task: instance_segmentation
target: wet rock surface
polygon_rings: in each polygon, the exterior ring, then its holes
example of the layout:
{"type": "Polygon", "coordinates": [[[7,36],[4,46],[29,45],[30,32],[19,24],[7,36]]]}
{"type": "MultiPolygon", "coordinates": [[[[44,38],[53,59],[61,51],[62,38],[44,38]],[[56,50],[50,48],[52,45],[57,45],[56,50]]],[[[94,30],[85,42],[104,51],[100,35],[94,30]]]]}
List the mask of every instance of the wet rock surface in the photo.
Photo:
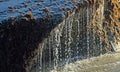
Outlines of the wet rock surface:
{"type": "MultiPolygon", "coordinates": [[[[94,42],[91,39],[92,44],[91,42],[90,45],[94,45],[94,43],[98,43],[99,44],[95,46],[98,47],[99,47],[101,40],[105,48],[104,47],[103,51],[112,51],[113,48],[111,46],[109,40],[113,41],[113,43],[118,41],[119,40],[118,38],[120,34],[120,25],[119,21],[115,21],[120,19],[120,8],[117,2],[117,0],[109,0],[105,2],[104,13],[103,21],[102,23],[98,16],[99,8],[102,2],[98,0],[86,0],[82,3],[78,3],[76,5],[76,0],[71,1],[69,0],[30,0],[26,1],[20,0],[9,0],[3,1],[1,0],[0,3],[0,72],[27,72],[26,68],[31,65],[32,65],[32,61],[31,61],[37,54],[38,46],[39,44],[44,42],[44,40],[50,36],[50,32],[55,28],[57,27],[57,25],[61,23],[65,18],[69,17],[70,14],[75,11],[77,13],[78,13],[80,8],[81,8],[85,9],[81,12],[87,17],[83,11],[85,11],[87,7],[88,6],[96,9],[93,9],[97,12],[90,14],[94,17],[90,19],[93,19],[93,29],[91,28],[89,33],[90,33],[91,37],[94,36],[96,38],[94,42]],[[101,23],[103,25],[102,30],[99,28],[100,26],[101,23]]],[[[88,19],[86,18],[82,20],[84,20],[83,27],[81,33],[83,38],[84,38],[88,37],[86,36],[87,26],[86,28],[87,23],[85,19],[88,19]]],[[[46,50],[46,57],[48,57],[48,54],[46,50]]],[[[84,42],[87,43],[86,38],[84,42]]],[[[86,46],[87,45],[83,43],[83,45],[85,45],[86,46]]],[[[78,0],[78,2],[81,1],[79,0],[78,0]]],[[[96,49],[93,50],[96,51],[96,49]]],[[[73,36],[75,39],[74,35],[73,36]]]]}
{"type": "Polygon", "coordinates": [[[30,0],[26,1],[22,0],[8,0],[4,1],[0,1],[0,71],[3,72],[26,72],[26,67],[30,65],[29,64],[28,62],[31,62],[31,59],[37,54],[34,52],[38,47],[39,43],[40,43],[46,38],[50,35],[50,31],[58,24],[64,20],[67,15],[67,10],[72,10],[74,7],[74,3],[68,0],[58,0],[60,1],[54,0],[34,0],[30,0]]]}
{"type": "MultiPolygon", "coordinates": [[[[106,2],[98,0],[93,4],[91,5],[89,1],[85,1],[84,3],[80,3],[76,6],[78,6],[78,10],[76,10],[76,14],[74,15],[73,13],[72,17],[70,14],[68,18],[70,20],[65,20],[65,23],[64,22],[60,24],[65,24],[64,27],[62,28],[61,26],[60,28],[57,26],[58,27],[54,30],[57,31],[58,29],[59,33],[63,33],[59,35],[61,35],[60,38],[60,42],[58,38],[58,40],[59,44],[56,45],[56,43],[57,43],[55,39],[56,34],[50,34],[52,35],[48,38],[47,43],[47,45],[45,41],[44,43],[45,43],[43,47],[43,52],[42,56],[43,58],[42,62],[47,62],[51,60],[49,59],[51,56],[52,60],[56,60],[50,65],[54,65],[51,67],[53,67],[59,64],[60,60],[66,61],[65,62],[63,65],[67,62],[66,60],[62,59],[63,58],[67,58],[68,60],[68,62],[74,60],[87,58],[100,55],[105,53],[108,52],[114,52],[116,51],[114,45],[112,44],[116,43],[115,44],[119,42],[119,26],[115,26],[114,24],[115,24],[119,25],[118,21],[115,21],[115,23],[110,22],[113,20],[117,20],[118,16],[117,18],[113,18],[114,16],[114,12],[109,14],[106,10],[107,9],[111,8],[111,2],[110,0],[106,2]],[[52,54],[52,53],[56,53],[57,51],[54,49],[58,48],[58,53],[56,55],[52,54]],[[49,47],[51,47],[53,52],[49,53],[49,47]],[[70,26],[69,28],[69,22],[70,24],[73,19],[72,25],[72,29],[70,26]],[[53,37],[53,40],[51,41],[48,40],[52,37],[53,37]],[[106,25],[104,24],[108,22],[109,22],[108,25],[106,25]],[[109,27],[114,28],[109,30],[109,27]],[[114,31],[115,28],[118,32],[114,31]],[[116,33],[115,35],[111,34],[113,33],[116,33]],[[61,30],[60,29],[63,29],[63,31],[61,32],[61,30]],[[59,57],[56,59],[57,55],[59,57]],[[113,14],[111,17],[110,14],[113,14]],[[72,30],[72,32],[68,32],[72,30]],[[61,47],[59,46],[60,43],[61,47]],[[50,54],[52,55],[49,57],[50,54]],[[69,60],[69,58],[70,58],[72,59],[69,60]],[[110,5],[110,6],[108,5],[109,3],[110,5]],[[60,52],[61,50],[62,52],[62,53],[60,52]],[[49,43],[50,42],[51,46],[49,43]],[[53,41],[53,44],[51,44],[52,43],[53,41]],[[57,63],[55,62],[58,61],[57,63]],[[67,33],[66,31],[67,29],[67,33]],[[110,33],[111,31],[112,33],[110,33]]],[[[46,72],[47,70],[47,65],[49,66],[50,63],[46,64],[47,63],[42,63],[43,70],[41,71],[46,72]]],[[[34,67],[32,72],[34,72],[34,69],[37,70],[39,69],[36,67],[34,67]]],[[[119,4],[117,3],[113,3],[114,5],[119,4]]],[[[62,70],[63,72],[67,72],[68,71],[62,70]]],[[[115,12],[120,8],[118,7],[116,11],[115,12]]],[[[116,2],[118,1],[114,1],[112,2],[116,2]]],[[[114,8],[110,9],[111,10],[114,8]]],[[[59,72],[58,69],[57,71],[59,72]]],[[[92,2],[94,2],[93,0],[92,2]]],[[[54,31],[53,29],[52,31],[54,31]]],[[[39,65],[38,67],[40,67],[39,65]]],[[[92,71],[94,72],[94,70],[92,71]]],[[[59,39],[59,36],[58,37],[59,39]]],[[[39,56],[38,57],[39,59],[39,56]]]]}
{"type": "MultiPolygon", "coordinates": [[[[4,1],[0,2],[0,8],[1,6],[0,11],[0,21],[1,21],[5,19],[10,19],[8,18],[13,17],[20,16],[20,17],[25,15],[28,11],[31,11],[35,18],[41,18],[51,15],[55,16],[61,14],[65,14],[66,11],[70,10],[72,11],[74,7],[75,3],[74,1],[66,0],[58,0],[60,1],[54,0],[29,0],[23,1],[25,0],[18,0],[20,1],[16,0],[6,0],[8,1],[4,1]],[[49,11],[45,11],[46,7],[49,11]]],[[[79,0],[75,1],[77,2],[81,1],[79,0]]]]}

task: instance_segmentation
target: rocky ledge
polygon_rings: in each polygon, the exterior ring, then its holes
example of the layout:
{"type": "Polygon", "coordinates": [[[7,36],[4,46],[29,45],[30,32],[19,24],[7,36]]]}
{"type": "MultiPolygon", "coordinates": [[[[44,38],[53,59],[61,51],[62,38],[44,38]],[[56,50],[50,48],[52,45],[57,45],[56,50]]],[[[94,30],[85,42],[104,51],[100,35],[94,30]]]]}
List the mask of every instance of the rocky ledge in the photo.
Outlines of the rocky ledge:
{"type": "MultiPolygon", "coordinates": [[[[30,65],[25,61],[30,61],[35,55],[35,53],[33,53],[38,47],[39,43],[41,43],[44,39],[48,37],[52,29],[56,27],[59,24],[73,12],[76,12],[80,10],[77,10],[88,5],[92,7],[94,7],[93,6],[97,8],[101,3],[101,0],[57,0],[30,0],[26,1],[22,0],[5,0],[7,1],[0,0],[0,72],[26,72],[26,67],[30,65]]],[[[120,35],[120,25],[119,21],[120,17],[120,5],[119,5],[117,0],[105,0],[105,4],[103,22],[103,28],[102,32],[98,29],[97,28],[99,27],[99,24],[97,24],[97,15],[99,14],[98,11],[100,11],[96,9],[95,8],[96,12],[93,17],[95,26],[96,31],[95,32],[95,36],[100,38],[101,39],[100,34],[103,38],[104,36],[104,42],[107,46],[109,43],[108,35],[109,36],[114,36],[112,39],[114,38],[114,42],[118,42],[119,39],[118,38],[120,35]]]]}
{"type": "Polygon", "coordinates": [[[68,14],[72,13],[75,7],[76,3],[80,1],[80,0],[75,1],[77,0],[72,1],[68,0],[0,0],[0,72],[23,72],[27,71],[24,69],[30,64],[25,64],[26,60],[30,60],[35,56],[33,52],[38,48],[39,43],[41,43],[45,38],[49,36],[50,31],[66,18],[68,17],[68,14]]]}

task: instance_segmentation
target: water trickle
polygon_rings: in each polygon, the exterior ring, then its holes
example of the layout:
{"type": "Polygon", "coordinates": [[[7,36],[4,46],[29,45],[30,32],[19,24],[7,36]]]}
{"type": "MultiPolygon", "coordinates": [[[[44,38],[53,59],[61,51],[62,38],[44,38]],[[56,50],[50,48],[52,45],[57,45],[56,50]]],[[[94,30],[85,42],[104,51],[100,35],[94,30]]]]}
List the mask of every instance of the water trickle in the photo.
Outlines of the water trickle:
{"type": "Polygon", "coordinates": [[[90,20],[89,22],[90,17],[89,14],[90,16],[89,10],[90,12],[89,8],[90,9],[87,5],[86,13],[87,11],[87,34],[86,32],[87,40],[87,58],[89,58],[90,54],[89,55],[90,47],[89,48],[90,41],[89,43],[90,39],[90,31],[89,33],[90,29],[90,20]]]}
{"type": "Polygon", "coordinates": [[[71,21],[68,21],[68,44],[67,42],[68,48],[68,61],[69,63],[69,59],[71,58],[71,49],[72,37],[71,38],[72,26],[73,22],[72,19],[67,19],[71,21]]]}
{"type": "Polygon", "coordinates": [[[59,32],[60,34],[59,29],[56,29],[55,31],[54,44],[54,48],[53,53],[54,51],[54,68],[55,70],[58,65],[59,59],[59,52],[58,51],[60,50],[58,50],[60,47],[60,37],[59,32]]]}
{"type": "Polygon", "coordinates": [[[43,72],[43,62],[42,57],[43,59],[43,53],[44,43],[40,44],[39,43],[39,47],[37,51],[38,51],[38,55],[36,60],[36,57],[34,60],[34,64],[32,68],[31,67],[31,72],[43,72]]]}
{"type": "Polygon", "coordinates": [[[80,24],[79,20],[76,20],[77,24],[77,36],[76,41],[77,39],[76,43],[77,41],[76,45],[76,49],[77,53],[76,51],[76,56],[79,57],[79,51],[80,47],[79,46],[80,34],[80,24]]]}
{"type": "MultiPolygon", "coordinates": [[[[39,63],[38,66],[39,68],[38,69],[41,72],[42,69],[42,48],[38,55],[39,55],[37,59],[38,60],[38,62],[39,63]]],[[[43,45],[40,47],[43,48],[43,45]]],[[[37,68],[37,67],[36,67],[37,68]]],[[[36,69],[37,70],[37,69],[36,69]]]]}
{"type": "Polygon", "coordinates": [[[52,49],[51,51],[52,47],[51,48],[52,43],[52,38],[50,36],[48,41],[49,43],[49,66],[51,69],[52,65],[51,66],[52,62],[52,55],[51,57],[52,53],[52,49]]]}

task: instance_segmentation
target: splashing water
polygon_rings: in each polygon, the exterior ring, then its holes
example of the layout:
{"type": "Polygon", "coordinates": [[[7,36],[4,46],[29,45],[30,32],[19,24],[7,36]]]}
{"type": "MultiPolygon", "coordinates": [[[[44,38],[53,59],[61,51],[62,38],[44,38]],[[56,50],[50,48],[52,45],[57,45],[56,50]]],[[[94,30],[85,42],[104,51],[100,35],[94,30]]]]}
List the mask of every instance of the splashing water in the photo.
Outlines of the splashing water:
{"type": "Polygon", "coordinates": [[[113,54],[107,54],[96,57],[95,57],[88,59],[77,61],[73,63],[71,63],[69,64],[64,66],[64,67],[56,69],[57,70],[53,70],[50,72],[119,72],[120,70],[119,65],[120,67],[120,53],[117,53],[113,54]]]}

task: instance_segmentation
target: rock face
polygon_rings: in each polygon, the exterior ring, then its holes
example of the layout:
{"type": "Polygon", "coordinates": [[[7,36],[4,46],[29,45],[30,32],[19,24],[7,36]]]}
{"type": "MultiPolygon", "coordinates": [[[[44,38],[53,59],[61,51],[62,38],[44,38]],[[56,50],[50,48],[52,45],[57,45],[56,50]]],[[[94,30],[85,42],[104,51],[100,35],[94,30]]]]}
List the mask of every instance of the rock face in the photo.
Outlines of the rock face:
{"type": "MultiPolygon", "coordinates": [[[[51,63],[49,62],[51,61],[55,61],[54,65],[57,66],[57,62],[58,64],[61,58],[63,62],[64,61],[66,57],[67,59],[76,57],[77,56],[82,56],[86,58],[88,57],[95,56],[106,53],[106,52],[111,51],[115,51],[113,46],[111,44],[115,44],[120,41],[120,3],[116,0],[85,0],[79,3],[78,3],[74,0],[75,5],[76,5],[73,9],[67,8],[65,9],[61,7],[60,10],[62,10],[66,13],[62,14],[55,14],[52,16],[51,14],[45,17],[40,18],[36,18],[36,16],[31,11],[33,9],[29,8],[30,11],[27,12],[26,12],[24,16],[10,17],[8,20],[4,19],[0,24],[0,72],[29,72],[34,70],[34,68],[38,68],[38,65],[39,67],[45,62],[51,63]],[[42,60],[37,60],[40,59],[42,60]]],[[[45,8],[43,9],[48,15],[49,9],[49,8],[45,8]]],[[[14,8],[13,6],[9,6],[10,10],[14,8]]],[[[44,67],[40,67],[42,68],[46,67],[45,65],[44,67]]],[[[45,72],[47,71],[41,70],[45,72]]],[[[20,12],[19,10],[16,11],[20,12]]]]}
{"type": "MultiPolygon", "coordinates": [[[[109,0],[107,1],[105,1],[104,17],[103,25],[103,27],[104,25],[103,30],[107,32],[106,33],[105,35],[107,36],[105,36],[108,40],[108,41],[112,41],[114,43],[118,43],[120,35],[120,20],[119,22],[120,12],[119,14],[120,5],[118,4],[118,0],[113,0],[115,1],[109,0]]],[[[110,42],[106,42],[108,43],[110,42]]]]}

